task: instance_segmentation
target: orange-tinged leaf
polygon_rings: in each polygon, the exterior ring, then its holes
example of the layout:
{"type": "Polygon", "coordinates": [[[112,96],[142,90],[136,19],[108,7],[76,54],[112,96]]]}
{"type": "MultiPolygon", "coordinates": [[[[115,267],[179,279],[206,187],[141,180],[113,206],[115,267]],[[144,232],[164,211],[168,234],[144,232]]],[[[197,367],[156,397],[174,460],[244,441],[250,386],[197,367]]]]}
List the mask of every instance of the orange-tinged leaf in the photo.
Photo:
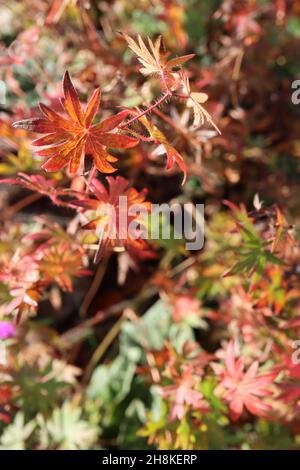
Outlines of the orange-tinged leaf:
{"type": "Polygon", "coordinates": [[[76,148],[74,151],[74,154],[70,162],[70,167],[69,165],[70,173],[73,174],[77,173],[80,166],[80,165],[82,154],[84,143],[82,140],[81,142],[76,148]]]}
{"type": "Polygon", "coordinates": [[[129,114],[129,110],[123,110],[115,115],[110,117],[103,120],[98,124],[94,126],[93,127],[93,131],[94,135],[96,135],[100,132],[105,132],[110,131],[116,128],[120,124],[121,124],[128,115],[129,114]]]}
{"type": "MultiPolygon", "coordinates": [[[[178,152],[167,140],[164,134],[155,126],[144,116],[138,120],[145,126],[151,137],[155,143],[159,144],[158,148],[154,151],[157,155],[166,154],[167,158],[166,169],[171,169],[174,165],[175,161],[177,164],[183,172],[184,175],[182,183],[183,184],[185,183],[187,175],[186,166],[183,158],[178,152]]],[[[139,136],[142,141],[144,136],[140,136],[132,130],[133,135],[139,136]]]]}
{"type": "Polygon", "coordinates": [[[187,176],[186,167],[183,157],[179,154],[175,148],[169,144],[164,144],[164,147],[166,151],[167,157],[167,162],[166,167],[167,169],[171,169],[174,165],[175,161],[176,162],[182,171],[184,175],[183,179],[182,184],[184,184],[187,176]]]}
{"type": "Polygon", "coordinates": [[[126,135],[119,134],[105,133],[103,132],[100,136],[99,134],[99,139],[100,143],[106,145],[107,147],[118,148],[129,148],[134,147],[137,143],[136,139],[133,138],[126,135]]]}
{"type": "Polygon", "coordinates": [[[66,71],[64,76],[63,83],[64,97],[63,101],[63,105],[65,109],[69,115],[72,121],[77,122],[82,125],[84,124],[84,117],[78,95],[73,85],[69,75],[68,71],[66,71]]]}
{"type": "Polygon", "coordinates": [[[99,108],[100,104],[101,96],[101,92],[99,88],[97,88],[94,92],[87,105],[85,109],[85,123],[86,127],[89,127],[92,123],[99,108]]]}
{"type": "Polygon", "coordinates": [[[59,170],[65,167],[69,162],[70,161],[69,154],[68,154],[64,156],[62,155],[57,155],[51,158],[45,162],[42,166],[42,167],[45,171],[54,172],[59,170]]]}
{"type": "Polygon", "coordinates": [[[54,144],[58,142],[58,139],[63,140],[64,140],[67,138],[68,134],[64,132],[59,133],[59,132],[55,133],[52,133],[37,139],[32,142],[32,145],[42,147],[42,146],[46,146],[54,144]]]}
{"type": "Polygon", "coordinates": [[[101,97],[101,93],[99,88],[95,90],[83,112],[78,95],[67,71],[63,80],[64,97],[62,103],[67,116],[62,116],[44,104],[39,104],[44,117],[25,120],[14,123],[14,127],[25,129],[46,135],[35,140],[32,144],[38,147],[46,147],[37,151],[39,156],[51,157],[41,166],[47,171],[57,171],[69,165],[69,171],[73,174],[77,173],[84,164],[84,156],[89,154],[94,160],[94,164],[99,171],[105,173],[111,173],[115,171],[111,164],[118,160],[106,151],[107,147],[124,149],[133,147],[138,144],[138,140],[127,135],[115,132],[108,132],[115,130],[125,119],[130,111],[124,110],[112,116],[93,126],[92,123],[98,111],[101,97]]]}
{"type": "Polygon", "coordinates": [[[116,169],[111,166],[108,162],[109,158],[109,154],[103,149],[102,150],[100,146],[94,153],[94,163],[99,171],[103,173],[112,173],[116,171],[116,169]]]}
{"type": "Polygon", "coordinates": [[[68,130],[73,129],[74,125],[73,122],[71,122],[64,118],[54,111],[52,110],[47,106],[40,102],[39,106],[42,112],[49,120],[50,121],[54,123],[59,127],[63,129],[68,130]]]}
{"type": "Polygon", "coordinates": [[[178,67],[179,66],[191,59],[196,55],[194,54],[189,54],[187,55],[178,57],[172,58],[174,59],[169,60],[167,64],[168,68],[178,67]]]}

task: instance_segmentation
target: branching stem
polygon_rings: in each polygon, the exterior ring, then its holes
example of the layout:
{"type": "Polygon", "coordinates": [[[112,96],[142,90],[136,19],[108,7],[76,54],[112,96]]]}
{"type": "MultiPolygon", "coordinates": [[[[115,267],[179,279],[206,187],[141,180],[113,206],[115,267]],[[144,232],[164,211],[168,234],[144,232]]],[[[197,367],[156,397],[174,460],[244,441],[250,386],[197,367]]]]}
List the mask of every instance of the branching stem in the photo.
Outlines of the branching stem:
{"type": "Polygon", "coordinates": [[[126,127],[139,119],[145,115],[151,112],[165,101],[172,96],[172,94],[169,90],[165,93],[164,93],[158,101],[154,103],[148,108],[136,115],[128,121],[118,127],[121,129],[127,128],[126,127]]]}

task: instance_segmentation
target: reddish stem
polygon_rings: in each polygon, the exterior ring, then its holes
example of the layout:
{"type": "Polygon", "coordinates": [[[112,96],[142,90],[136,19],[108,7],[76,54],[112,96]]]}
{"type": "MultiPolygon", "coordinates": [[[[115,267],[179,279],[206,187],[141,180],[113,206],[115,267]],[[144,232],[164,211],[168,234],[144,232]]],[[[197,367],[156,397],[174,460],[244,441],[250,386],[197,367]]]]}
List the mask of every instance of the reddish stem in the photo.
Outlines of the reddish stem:
{"type": "Polygon", "coordinates": [[[148,108],[143,111],[132,118],[131,119],[120,126],[118,127],[121,129],[126,128],[126,127],[142,117],[143,116],[154,110],[155,108],[159,106],[167,99],[172,95],[170,91],[168,91],[164,94],[163,94],[159,100],[148,108]]]}
{"type": "Polygon", "coordinates": [[[186,100],[190,98],[190,96],[188,95],[183,95],[175,93],[174,92],[173,96],[179,98],[179,99],[183,99],[186,100]]]}
{"type": "Polygon", "coordinates": [[[89,176],[86,188],[86,193],[88,193],[93,179],[95,176],[97,169],[95,165],[93,165],[91,170],[89,176]]]}

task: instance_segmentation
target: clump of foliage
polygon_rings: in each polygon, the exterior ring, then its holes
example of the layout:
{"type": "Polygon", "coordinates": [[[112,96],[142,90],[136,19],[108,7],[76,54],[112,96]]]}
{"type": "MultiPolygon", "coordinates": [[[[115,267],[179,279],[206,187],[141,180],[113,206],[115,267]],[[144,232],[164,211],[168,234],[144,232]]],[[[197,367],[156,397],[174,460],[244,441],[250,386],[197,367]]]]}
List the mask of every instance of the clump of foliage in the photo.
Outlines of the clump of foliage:
{"type": "Polygon", "coordinates": [[[5,88],[5,99],[0,101],[0,201],[2,208],[0,244],[0,449],[286,449],[297,449],[300,445],[300,395],[299,188],[300,122],[299,107],[291,102],[291,82],[300,76],[299,51],[300,26],[298,1],[219,1],[177,0],[152,2],[117,0],[106,2],[25,0],[0,3],[0,78],[5,88]],[[123,228],[105,209],[108,205],[120,211],[126,221],[145,229],[147,221],[119,206],[120,195],[150,214],[152,203],[205,204],[205,247],[198,251],[188,251],[183,240],[173,234],[169,240],[124,236],[123,228]]]}

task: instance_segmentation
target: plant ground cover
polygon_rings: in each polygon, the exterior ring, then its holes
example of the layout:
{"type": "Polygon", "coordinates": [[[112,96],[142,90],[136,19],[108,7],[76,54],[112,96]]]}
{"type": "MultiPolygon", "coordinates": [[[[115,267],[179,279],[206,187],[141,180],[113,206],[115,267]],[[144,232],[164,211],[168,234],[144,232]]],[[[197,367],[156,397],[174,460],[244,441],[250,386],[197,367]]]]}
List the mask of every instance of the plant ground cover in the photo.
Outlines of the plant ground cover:
{"type": "Polygon", "coordinates": [[[293,0],[133,0],[91,1],[72,0],[0,0],[0,449],[78,450],[83,449],[184,449],[212,450],[300,449],[300,283],[299,246],[300,120],[300,1],[293,0]],[[154,205],[176,206],[185,222],[198,223],[196,207],[204,205],[204,247],[190,248],[188,233],[178,237],[174,214],[160,213],[149,222],[154,205]]]}

